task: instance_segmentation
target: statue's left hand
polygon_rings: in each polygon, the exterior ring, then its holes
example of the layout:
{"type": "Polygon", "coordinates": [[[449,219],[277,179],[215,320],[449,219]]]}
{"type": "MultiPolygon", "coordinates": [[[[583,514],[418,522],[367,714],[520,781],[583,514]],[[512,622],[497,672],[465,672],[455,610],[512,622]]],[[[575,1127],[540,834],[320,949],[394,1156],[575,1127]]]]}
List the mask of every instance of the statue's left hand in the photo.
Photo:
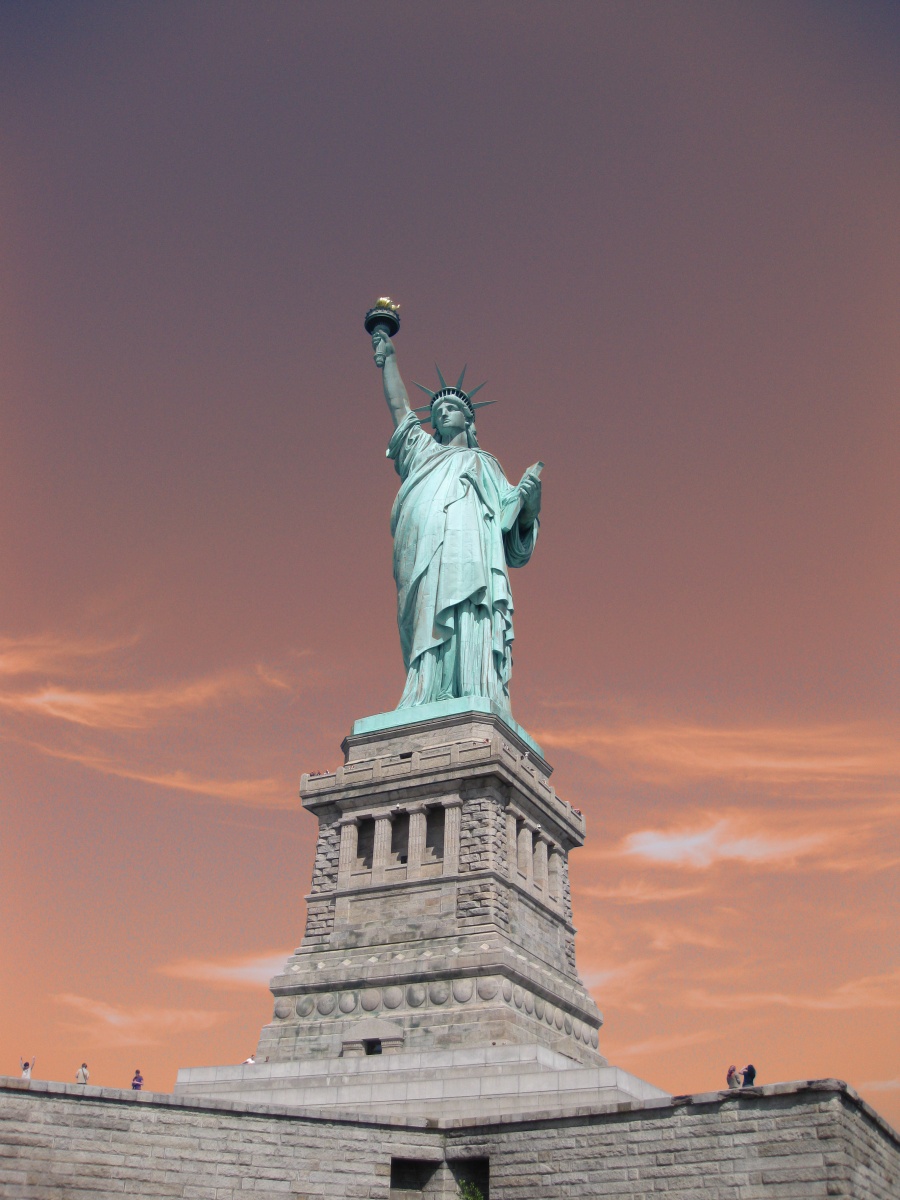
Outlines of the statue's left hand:
{"type": "Polygon", "coordinates": [[[521,524],[527,527],[533,525],[540,512],[541,506],[541,481],[533,475],[526,472],[518,487],[522,503],[519,520],[521,524]]]}

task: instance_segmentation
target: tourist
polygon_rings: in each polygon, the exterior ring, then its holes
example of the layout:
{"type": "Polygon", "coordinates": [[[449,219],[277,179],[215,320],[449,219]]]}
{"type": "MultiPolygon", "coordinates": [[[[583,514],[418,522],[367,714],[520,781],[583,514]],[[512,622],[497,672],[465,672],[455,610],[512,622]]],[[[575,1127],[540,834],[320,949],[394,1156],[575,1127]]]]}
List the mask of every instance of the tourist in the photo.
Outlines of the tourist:
{"type": "Polygon", "coordinates": [[[139,1068],[137,1068],[131,1083],[132,1090],[141,1090],[143,1085],[144,1080],[139,1068]]]}
{"type": "Polygon", "coordinates": [[[753,1087],[756,1076],[756,1069],[751,1063],[743,1070],[743,1087],[753,1087]]]}
{"type": "Polygon", "coordinates": [[[255,1065],[255,1054],[251,1054],[247,1059],[243,1061],[241,1065],[255,1065]]]}
{"type": "Polygon", "coordinates": [[[741,1073],[737,1070],[736,1065],[732,1064],[728,1069],[726,1078],[728,1087],[731,1089],[736,1089],[742,1087],[741,1078],[741,1073]]]}
{"type": "Polygon", "coordinates": [[[86,1062],[83,1062],[80,1067],[76,1072],[76,1083],[83,1085],[87,1085],[90,1077],[90,1073],[86,1062]]]}
{"type": "Polygon", "coordinates": [[[32,1076],[32,1071],[37,1062],[33,1055],[31,1061],[23,1061],[20,1056],[21,1078],[24,1080],[30,1080],[32,1076]]]}

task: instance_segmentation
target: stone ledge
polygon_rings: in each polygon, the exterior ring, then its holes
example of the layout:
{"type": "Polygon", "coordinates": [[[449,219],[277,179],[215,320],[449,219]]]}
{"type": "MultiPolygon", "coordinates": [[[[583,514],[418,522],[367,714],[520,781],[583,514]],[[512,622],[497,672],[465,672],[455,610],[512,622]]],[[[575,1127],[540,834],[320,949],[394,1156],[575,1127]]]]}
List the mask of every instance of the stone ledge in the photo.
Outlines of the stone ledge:
{"type": "Polygon", "coordinates": [[[753,1087],[680,1095],[643,1101],[623,1102],[610,1105],[594,1105],[531,1113],[518,1113],[502,1118],[446,1119],[439,1122],[439,1128],[465,1130],[475,1127],[486,1128],[494,1125],[516,1123],[524,1125],[552,1123],[557,1124],[562,1120],[597,1116],[602,1117],[625,1113],[638,1116],[644,1113],[658,1113],[668,1110],[673,1114],[680,1109],[710,1107],[750,1100],[768,1100],[807,1093],[836,1094],[843,1096],[848,1102],[876,1124],[885,1135],[900,1148],[900,1134],[847,1083],[834,1077],[816,1080],[792,1081],[753,1087]]]}
{"type": "Polygon", "coordinates": [[[376,1118],[367,1113],[342,1112],[325,1114],[320,1110],[256,1104],[153,1092],[97,1087],[0,1076],[0,1093],[31,1094],[36,1100],[46,1095],[69,1099],[155,1106],[206,1112],[306,1121],[326,1125],[355,1125],[382,1128],[460,1132],[518,1125],[524,1127],[551,1124],[558,1125],[564,1121],[629,1115],[655,1117],[674,1114],[684,1108],[711,1107],[748,1100],[767,1101],[793,1095],[815,1094],[838,1095],[874,1123],[887,1138],[900,1148],[900,1134],[846,1082],[833,1078],[779,1083],[757,1087],[689,1094],[650,1100],[591,1105],[513,1114],[503,1117],[426,1119],[408,1116],[376,1118]]]}

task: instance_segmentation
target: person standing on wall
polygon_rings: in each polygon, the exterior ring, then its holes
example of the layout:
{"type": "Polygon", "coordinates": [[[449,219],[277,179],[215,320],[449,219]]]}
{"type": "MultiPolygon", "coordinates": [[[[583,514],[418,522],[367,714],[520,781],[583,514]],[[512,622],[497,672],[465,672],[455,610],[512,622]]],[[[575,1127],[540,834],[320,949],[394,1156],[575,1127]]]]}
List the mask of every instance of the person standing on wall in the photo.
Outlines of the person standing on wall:
{"type": "Polygon", "coordinates": [[[81,1085],[87,1085],[90,1077],[90,1073],[86,1062],[83,1062],[76,1072],[76,1082],[81,1085]]]}

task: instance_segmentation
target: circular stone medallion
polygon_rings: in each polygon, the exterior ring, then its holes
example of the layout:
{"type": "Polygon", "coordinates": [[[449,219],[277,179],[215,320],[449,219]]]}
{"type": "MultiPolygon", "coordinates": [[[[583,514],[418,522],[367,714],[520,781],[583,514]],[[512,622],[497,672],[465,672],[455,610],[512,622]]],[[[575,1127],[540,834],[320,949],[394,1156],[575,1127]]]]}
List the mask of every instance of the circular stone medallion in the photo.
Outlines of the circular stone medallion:
{"type": "Polygon", "coordinates": [[[578,1018],[573,1021],[573,1034],[576,1040],[580,1040],[582,1032],[582,1023],[578,1018]]]}
{"type": "Polygon", "coordinates": [[[538,1019],[543,1019],[545,1011],[545,1003],[542,997],[534,997],[534,1008],[535,1014],[538,1019]]]}
{"type": "Polygon", "coordinates": [[[593,1048],[597,1050],[599,1041],[598,1032],[595,1030],[591,1030],[590,1039],[590,1043],[593,1048]]]}
{"type": "Polygon", "coordinates": [[[471,999],[474,991],[474,986],[472,981],[467,978],[462,980],[454,980],[452,987],[452,993],[455,1000],[459,1003],[465,1003],[471,999]]]}
{"type": "Polygon", "coordinates": [[[379,989],[367,989],[362,992],[361,999],[361,1005],[364,1010],[370,1012],[374,1011],[379,1007],[381,1000],[381,994],[379,989]]]}
{"type": "Polygon", "coordinates": [[[561,1009],[557,1009],[554,1014],[554,1023],[557,1029],[562,1029],[564,1021],[564,1015],[561,1009]]]}
{"type": "Polygon", "coordinates": [[[418,1007],[424,1002],[426,993],[425,988],[422,984],[410,984],[407,989],[407,1000],[409,1004],[414,1007],[418,1007]]]}
{"type": "Polygon", "coordinates": [[[523,989],[517,985],[513,991],[513,1001],[516,1007],[520,1009],[522,1008],[524,996],[523,989]]]}
{"type": "Polygon", "coordinates": [[[293,1003],[291,999],[286,997],[280,997],[275,1001],[274,1010],[275,1017],[281,1019],[287,1018],[291,1015],[293,1008],[293,1003]]]}
{"type": "Polygon", "coordinates": [[[357,1000],[357,994],[354,992],[345,992],[341,994],[338,1005],[341,1012],[346,1014],[351,1012],[356,1008],[357,1000]]]}
{"type": "Polygon", "coordinates": [[[526,1013],[531,1014],[534,1010],[535,1004],[533,994],[525,992],[524,1005],[526,1013]]]}
{"type": "Polygon", "coordinates": [[[446,1003],[450,995],[450,984],[446,981],[435,981],[430,984],[429,989],[429,997],[432,1003],[439,1005],[446,1003]]]}
{"type": "Polygon", "coordinates": [[[383,994],[383,998],[385,1006],[390,1009],[396,1009],[403,1002],[403,990],[399,987],[393,986],[385,989],[383,994]]]}
{"type": "Polygon", "coordinates": [[[323,1015],[329,1015],[334,1011],[336,1004],[336,1000],[334,994],[323,994],[318,997],[316,1006],[319,1013],[323,1015]]]}
{"type": "Polygon", "coordinates": [[[572,1018],[569,1014],[565,1014],[564,1022],[565,1030],[566,1034],[572,1034],[573,1023],[572,1018]]]}
{"type": "Polygon", "coordinates": [[[555,1011],[553,1004],[547,1003],[545,1011],[544,1018],[547,1024],[553,1026],[555,1011]]]}
{"type": "Polygon", "coordinates": [[[498,990],[498,985],[496,979],[489,977],[478,980],[477,989],[478,996],[482,999],[487,1000],[493,999],[497,994],[498,990]]]}
{"type": "Polygon", "coordinates": [[[315,1000],[313,996],[309,995],[305,995],[298,998],[296,1007],[298,1016],[303,1017],[308,1017],[312,1012],[315,1006],[315,1000]]]}
{"type": "Polygon", "coordinates": [[[502,986],[502,993],[505,1001],[510,1002],[512,997],[512,985],[508,980],[504,980],[502,986]]]}

